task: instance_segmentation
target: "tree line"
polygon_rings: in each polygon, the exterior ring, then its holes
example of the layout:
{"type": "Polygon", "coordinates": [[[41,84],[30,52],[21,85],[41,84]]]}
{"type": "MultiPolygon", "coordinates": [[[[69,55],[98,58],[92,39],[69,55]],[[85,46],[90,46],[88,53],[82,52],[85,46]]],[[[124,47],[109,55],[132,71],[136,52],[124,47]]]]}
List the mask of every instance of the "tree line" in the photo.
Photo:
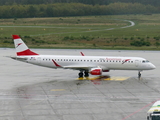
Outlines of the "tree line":
{"type": "Polygon", "coordinates": [[[98,4],[94,6],[80,3],[57,3],[53,4],[49,4],[31,5],[9,5],[1,6],[0,9],[0,18],[19,18],[38,17],[51,17],[70,16],[77,16],[96,15],[107,15],[126,14],[138,14],[159,13],[159,8],[154,6],[149,5],[145,5],[138,3],[112,3],[108,5],[98,5],[98,4]]]}
{"type": "Polygon", "coordinates": [[[25,5],[28,4],[46,4],[61,3],[80,3],[94,5],[98,4],[101,5],[107,5],[111,3],[119,2],[130,3],[139,3],[147,5],[149,4],[154,6],[158,6],[160,5],[160,1],[158,0],[0,0],[0,5],[6,5],[21,4],[25,5]]]}

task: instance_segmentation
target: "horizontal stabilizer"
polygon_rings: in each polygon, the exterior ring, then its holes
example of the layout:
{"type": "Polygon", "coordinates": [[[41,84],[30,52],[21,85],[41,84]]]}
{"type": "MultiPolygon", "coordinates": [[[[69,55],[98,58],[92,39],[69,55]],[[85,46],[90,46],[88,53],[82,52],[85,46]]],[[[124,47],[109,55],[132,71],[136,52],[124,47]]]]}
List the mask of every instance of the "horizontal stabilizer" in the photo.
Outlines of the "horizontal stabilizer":
{"type": "Polygon", "coordinates": [[[15,60],[24,61],[28,59],[26,58],[16,57],[10,56],[6,56],[9,57],[15,60]]]}

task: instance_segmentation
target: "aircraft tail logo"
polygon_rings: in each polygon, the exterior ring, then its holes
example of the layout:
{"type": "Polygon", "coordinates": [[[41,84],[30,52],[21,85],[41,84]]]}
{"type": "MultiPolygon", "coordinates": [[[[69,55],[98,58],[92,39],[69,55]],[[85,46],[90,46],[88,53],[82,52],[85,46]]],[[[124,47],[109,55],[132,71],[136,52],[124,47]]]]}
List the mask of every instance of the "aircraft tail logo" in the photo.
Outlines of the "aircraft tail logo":
{"type": "Polygon", "coordinates": [[[23,56],[34,55],[38,55],[38,54],[30,50],[20,37],[17,35],[12,35],[13,41],[14,39],[14,43],[16,50],[17,56],[23,56]]]}
{"type": "Polygon", "coordinates": [[[23,43],[19,43],[16,48],[22,44],[23,43]]]}

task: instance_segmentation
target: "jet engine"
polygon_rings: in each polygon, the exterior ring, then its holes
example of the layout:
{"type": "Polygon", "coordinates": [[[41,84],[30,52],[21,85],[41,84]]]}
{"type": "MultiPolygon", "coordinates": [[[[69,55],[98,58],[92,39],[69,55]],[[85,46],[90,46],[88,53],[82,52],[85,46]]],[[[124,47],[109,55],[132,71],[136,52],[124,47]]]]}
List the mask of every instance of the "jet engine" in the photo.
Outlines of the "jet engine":
{"type": "Polygon", "coordinates": [[[93,68],[90,70],[90,74],[93,75],[101,75],[102,73],[102,69],[100,68],[93,68]]]}

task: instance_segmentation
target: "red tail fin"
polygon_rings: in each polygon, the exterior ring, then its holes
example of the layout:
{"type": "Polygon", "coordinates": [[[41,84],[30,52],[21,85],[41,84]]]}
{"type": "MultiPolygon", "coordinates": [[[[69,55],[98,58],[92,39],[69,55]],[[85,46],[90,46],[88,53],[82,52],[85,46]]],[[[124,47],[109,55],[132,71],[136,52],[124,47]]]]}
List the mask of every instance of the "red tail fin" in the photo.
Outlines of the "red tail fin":
{"type": "Polygon", "coordinates": [[[23,41],[18,35],[12,35],[12,36],[14,40],[15,48],[16,48],[17,56],[21,56],[34,55],[38,55],[38,54],[30,50],[23,41]]]}

